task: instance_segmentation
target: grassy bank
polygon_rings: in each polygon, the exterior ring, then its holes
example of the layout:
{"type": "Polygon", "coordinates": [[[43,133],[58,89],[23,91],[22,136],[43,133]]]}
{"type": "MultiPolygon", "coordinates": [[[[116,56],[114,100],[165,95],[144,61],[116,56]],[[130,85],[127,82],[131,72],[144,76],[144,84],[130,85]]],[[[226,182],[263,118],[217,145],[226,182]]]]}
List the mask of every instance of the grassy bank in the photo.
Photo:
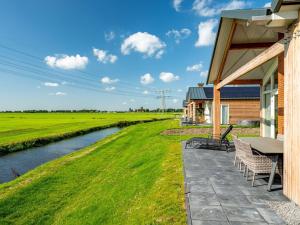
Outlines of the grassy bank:
{"type": "Polygon", "coordinates": [[[163,119],[173,117],[173,114],[145,113],[0,113],[0,153],[6,153],[26,149],[31,147],[44,145],[59,140],[84,134],[93,131],[114,126],[121,126],[133,124],[137,122],[147,122],[147,121],[163,119]]]}
{"type": "Polygon", "coordinates": [[[176,126],[179,121],[161,121],[151,123],[134,125],[126,128],[120,132],[87,148],[46,164],[9,183],[0,185],[0,224],[119,224],[185,224],[185,218],[183,184],[181,147],[177,136],[161,136],[162,131],[176,126]]]}

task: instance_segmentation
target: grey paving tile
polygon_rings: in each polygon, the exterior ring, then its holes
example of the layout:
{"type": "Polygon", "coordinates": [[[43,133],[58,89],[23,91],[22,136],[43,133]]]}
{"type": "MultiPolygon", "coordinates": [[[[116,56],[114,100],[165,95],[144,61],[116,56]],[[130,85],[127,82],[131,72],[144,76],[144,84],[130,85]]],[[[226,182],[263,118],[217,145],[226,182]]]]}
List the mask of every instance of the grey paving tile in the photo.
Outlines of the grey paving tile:
{"type": "Polygon", "coordinates": [[[213,188],[211,184],[209,183],[198,183],[194,182],[189,184],[189,191],[192,193],[197,193],[201,192],[210,193],[215,193],[213,188]]]}
{"type": "Polygon", "coordinates": [[[189,194],[189,199],[190,207],[194,208],[205,206],[219,206],[220,204],[220,203],[216,195],[217,194],[211,193],[196,193],[192,194],[189,194]]]}
{"type": "Polygon", "coordinates": [[[261,216],[257,209],[253,208],[241,207],[229,207],[225,206],[227,207],[223,207],[225,213],[229,221],[246,222],[254,222],[252,223],[259,222],[265,222],[264,218],[261,216]]]}
{"type": "Polygon", "coordinates": [[[223,212],[222,207],[218,206],[203,206],[205,207],[200,207],[194,208],[196,207],[191,208],[191,214],[192,220],[200,220],[204,221],[208,220],[217,221],[227,221],[227,219],[224,213],[223,212]]]}
{"type": "Polygon", "coordinates": [[[268,208],[257,208],[257,209],[259,212],[268,223],[275,224],[286,224],[285,221],[280,218],[272,209],[268,208]]]}
{"type": "Polygon", "coordinates": [[[214,187],[214,189],[217,194],[224,195],[243,195],[243,193],[239,187],[235,186],[228,186],[224,185],[222,186],[214,187]]]}
{"type": "Polygon", "coordinates": [[[219,202],[220,202],[222,206],[240,206],[251,207],[251,202],[245,197],[247,196],[241,195],[233,195],[223,194],[219,194],[217,195],[219,202]]]}
{"type": "Polygon", "coordinates": [[[229,223],[231,224],[229,225],[268,225],[268,223],[262,222],[257,222],[253,223],[243,222],[234,221],[229,223]]]}
{"type": "Polygon", "coordinates": [[[220,179],[218,179],[215,177],[211,177],[210,180],[213,186],[216,187],[220,187],[224,186],[231,187],[238,186],[249,187],[249,184],[245,181],[242,180],[241,175],[237,176],[227,176],[220,179]]]}
{"type": "Polygon", "coordinates": [[[227,222],[221,221],[207,221],[193,220],[192,223],[192,225],[231,225],[227,222]]]}
{"type": "Polygon", "coordinates": [[[198,170],[200,171],[188,170],[188,168],[185,172],[187,177],[201,177],[205,178],[205,177],[209,178],[210,176],[214,174],[214,172],[210,170],[198,170]]]}
{"type": "Polygon", "coordinates": [[[250,186],[239,186],[239,188],[244,195],[262,195],[260,194],[265,193],[269,192],[267,190],[267,186],[259,186],[253,187],[249,185],[250,186]]]}
{"type": "Polygon", "coordinates": [[[192,182],[195,182],[200,181],[200,182],[204,180],[209,180],[209,176],[205,177],[207,176],[201,176],[187,177],[186,175],[185,180],[185,182],[188,184],[192,182]]]}

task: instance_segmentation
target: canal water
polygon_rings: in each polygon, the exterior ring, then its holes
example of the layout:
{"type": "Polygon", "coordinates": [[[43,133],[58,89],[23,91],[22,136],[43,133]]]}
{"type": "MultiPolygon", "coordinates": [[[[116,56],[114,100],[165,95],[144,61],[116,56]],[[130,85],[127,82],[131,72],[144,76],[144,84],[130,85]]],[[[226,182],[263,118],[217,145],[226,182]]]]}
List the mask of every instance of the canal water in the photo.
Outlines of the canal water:
{"type": "Polygon", "coordinates": [[[21,151],[12,153],[6,155],[0,156],[0,183],[7,182],[16,178],[16,174],[23,174],[32,169],[42,164],[70,153],[83,148],[92,144],[110,135],[115,133],[121,129],[121,128],[114,127],[93,132],[84,135],[71,138],[53,143],[40,147],[36,147],[21,151]]]}

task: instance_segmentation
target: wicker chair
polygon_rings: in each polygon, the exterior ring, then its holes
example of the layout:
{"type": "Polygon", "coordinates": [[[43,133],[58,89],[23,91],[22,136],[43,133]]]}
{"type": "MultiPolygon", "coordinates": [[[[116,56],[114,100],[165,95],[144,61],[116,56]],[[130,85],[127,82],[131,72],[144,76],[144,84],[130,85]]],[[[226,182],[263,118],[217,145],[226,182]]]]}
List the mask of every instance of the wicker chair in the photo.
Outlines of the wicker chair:
{"type": "Polygon", "coordinates": [[[251,145],[242,141],[238,139],[237,140],[238,144],[237,144],[241,151],[245,153],[241,155],[241,159],[242,161],[245,165],[245,174],[248,180],[248,176],[249,170],[253,173],[252,180],[252,186],[254,186],[255,178],[256,174],[270,174],[271,172],[272,166],[272,162],[271,158],[264,155],[255,155],[252,150],[251,145]]]}
{"type": "Polygon", "coordinates": [[[242,152],[240,147],[239,146],[239,142],[237,136],[233,135],[232,136],[235,147],[235,151],[234,166],[236,166],[236,164],[241,171],[242,167],[242,163],[243,165],[242,158],[243,152],[242,152]]]}

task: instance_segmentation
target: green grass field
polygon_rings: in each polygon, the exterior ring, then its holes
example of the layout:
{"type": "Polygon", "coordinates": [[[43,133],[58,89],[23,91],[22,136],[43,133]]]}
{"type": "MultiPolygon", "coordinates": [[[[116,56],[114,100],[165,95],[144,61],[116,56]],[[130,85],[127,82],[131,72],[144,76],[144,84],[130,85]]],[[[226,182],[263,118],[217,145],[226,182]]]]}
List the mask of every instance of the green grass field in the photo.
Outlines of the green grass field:
{"type": "Polygon", "coordinates": [[[164,136],[160,134],[164,130],[173,128],[178,126],[178,121],[174,120],[161,121],[135,125],[128,127],[117,133],[91,146],[43,165],[9,183],[0,185],[0,224],[27,224],[73,224],[126,224],[130,225],[149,224],[186,224],[186,219],[184,205],[184,199],[182,161],[180,139],[176,136],[164,136]]]}
{"type": "Polygon", "coordinates": [[[12,151],[19,150],[38,145],[35,140],[37,139],[41,139],[46,142],[52,138],[54,142],[57,138],[70,135],[80,131],[87,131],[93,128],[110,126],[121,121],[129,121],[127,122],[146,120],[167,118],[174,117],[174,114],[146,113],[0,113],[0,151],[12,151]]]}

